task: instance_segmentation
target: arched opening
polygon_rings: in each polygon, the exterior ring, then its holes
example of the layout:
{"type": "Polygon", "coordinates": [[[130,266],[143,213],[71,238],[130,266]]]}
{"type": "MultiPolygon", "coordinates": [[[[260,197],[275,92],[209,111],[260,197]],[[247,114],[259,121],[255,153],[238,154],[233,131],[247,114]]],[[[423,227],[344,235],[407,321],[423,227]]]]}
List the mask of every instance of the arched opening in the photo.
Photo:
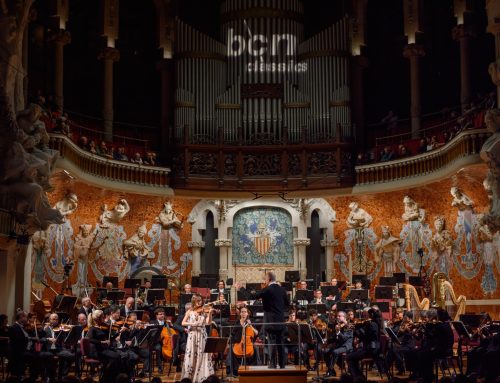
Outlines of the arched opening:
{"type": "Polygon", "coordinates": [[[205,230],[202,230],[202,239],[205,243],[205,247],[201,249],[201,255],[200,259],[201,271],[204,274],[219,274],[219,248],[215,246],[215,239],[218,238],[218,231],[214,225],[214,216],[212,212],[208,212],[206,216],[206,221],[205,230]]]}
{"type": "Polygon", "coordinates": [[[319,286],[319,282],[325,280],[326,263],[325,254],[325,249],[320,245],[324,235],[323,231],[320,227],[320,221],[318,212],[314,210],[311,215],[311,225],[307,230],[308,237],[310,240],[310,244],[306,249],[306,256],[307,278],[310,279],[314,279],[316,286],[319,286]]]}

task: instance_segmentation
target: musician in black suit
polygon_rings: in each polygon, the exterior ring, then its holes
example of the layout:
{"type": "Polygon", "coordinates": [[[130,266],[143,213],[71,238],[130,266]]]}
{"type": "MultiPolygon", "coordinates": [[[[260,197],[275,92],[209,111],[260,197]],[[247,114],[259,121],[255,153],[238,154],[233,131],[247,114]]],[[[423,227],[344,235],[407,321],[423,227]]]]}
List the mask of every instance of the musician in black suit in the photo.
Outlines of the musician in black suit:
{"type": "MultiPolygon", "coordinates": [[[[255,295],[255,299],[262,299],[264,314],[264,323],[285,323],[284,313],[290,304],[288,296],[286,292],[276,281],[276,275],[270,271],[266,273],[265,280],[266,287],[261,291],[255,295]]],[[[281,368],[285,368],[286,361],[285,356],[284,338],[283,335],[285,329],[283,325],[272,324],[264,326],[267,333],[270,344],[270,355],[271,353],[269,368],[277,368],[276,350],[278,354],[278,361],[281,368]]]]}
{"type": "Polygon", "coordinates": [[[354,336],[358,338],[362,342],[363,346],[362,348],[347,355],[347,361],[351,375],[356,378],[362,375],[359,364],[359,361],[367,357],[376,357],[377,354],[380,348],[380,340],[379,340],[381,329],[379,325],[381,316],[380,311],[370,308],[367,312],[369,319],[357,324],[354,331],[354,336]]]}
{"type": "Polygon", "coordinates": [[[345,311],[338,311],[335,324],[328,324],[330,331],[326,331],[330,338],[327,339],[327,343],[332,346],[328,349],[326,357],[328,362],[327,361],[328,370],[325,377],[336,376],[336,373],[334,367],[337,362],[339,362],[340,356],[344,353],[350,353],[353,349],[353,326],[348,323],[345,311]]]}
{"type": "Polygon", "coordinates": [[[84,314],[88,319],[88,315],[92,312],[93,308],[93,306],[89,297],[84,297],[83,299],[82,297],[81,303],[82,305],[78,311],[78,314],[84,314]]]}
{"type": "MultiPolygon", "coordinates": [[[[157,325],[165,327],[166,326],[165,311],[163,308],[156,308],[155,313],[156,319],[152,320],[150,323],[154,325],[157,325]]],[[[153,350],[155,350],[156,351],[158,371],[160,374],[163,373],[163,367],[162,346],[162,342],[160,341],[153,346],[153,350]]]]}

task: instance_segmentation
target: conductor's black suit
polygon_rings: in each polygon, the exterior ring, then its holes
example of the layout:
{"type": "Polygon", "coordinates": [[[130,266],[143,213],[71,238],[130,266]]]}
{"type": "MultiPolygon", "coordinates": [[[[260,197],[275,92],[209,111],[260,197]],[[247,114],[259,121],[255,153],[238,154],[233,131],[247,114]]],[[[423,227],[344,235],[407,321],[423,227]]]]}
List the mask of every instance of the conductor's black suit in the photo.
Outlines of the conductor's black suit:
{"type": "MultiPolygon", "coordinates": [[[[276,283],[272,282],[260,292],[255,295],[255,299],[262,299],[264,314],[264,323],[284,323],[284,313],[290,304],[288,296],[283,288],[276,283]]],[[[286,362],[284,348],[284,339],[283,334],[285,329],[283,325],[270,324],[265,326],[270,344],[271,344],[270,349],[271,357],[270,366],[273,367],[277,366],[276,359],[276,350],[277,348],[279,365],[284,368],[286,362]]]]}

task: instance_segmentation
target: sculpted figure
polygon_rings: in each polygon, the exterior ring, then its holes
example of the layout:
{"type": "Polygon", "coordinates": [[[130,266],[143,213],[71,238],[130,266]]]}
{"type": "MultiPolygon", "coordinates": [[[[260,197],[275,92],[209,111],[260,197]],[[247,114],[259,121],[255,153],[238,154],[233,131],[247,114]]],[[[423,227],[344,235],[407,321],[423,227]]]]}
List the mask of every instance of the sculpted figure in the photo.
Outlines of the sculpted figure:
{"type": "Polygon", "coordinates": [[[472,210],[474,205],[473,201],[457,187],[452,187],[450,190],[451,195],[453,196],[453,200],[451,204],[453,207],[457,207],[460,211],[467,210],[472,210]]]}
{"type": "Polygon", "coordinates": [[[382,226],[382,234],[381,238],[375,247],[375,260],[377,263],[381,261],[383,262],[385,275],[388,276],[392,275],[392,273],[396,272],[396,264],[399,259],[400,253],[400,245],[401,241],[399,238],[392,236],[392,235],[388,226],[382,226]]]}
{"type": "Polygon", "coordinates": [[[73,193],[69,193],[69,194],[55,204],[54,208],[58,210],[64,218],[65,220],[66,216],[68,216],[75,212],[75,211],[78,206],[78,200],[77,196],[73,193]]]}
{"type": "Polygon", "coordinates": [[[128,203],[125,199],[121,199],[117,204],[112,210],[108,210],[107,204],[104,204],[102,208],[102,213],[99,220],[100,220],[101,227],[107,227],[111,224],[117,224],[130,210],[128,203]]]}
{"type": "Polygon", "coordinates": [[[177,228],[181,228],[183,223],[178,219],[176,214],[173,209],[170,201],[164,202],[164,208],[157,217],[157,221],[161,224],[163,229],[177,228]]]}
{"type": "Polygon", "coordinates": [[[32,239],[32,254],[33,274],[32,287],[40,293],[43,289],[43,282],[45,282],[45,278],[44,259],[47,249],[47,231],[38,231],[33,234],[32,239]]]}
{"type": "Polygon", "coordinates": [[[123,242],[124,256],[125,258],[138,257],[142,258],[146,258],[151,250],[147,245],[144,237],[147,232],[147,228],[144,223],[143,225],[139,227],[134,235],[128,239],[123,242]]]}
{"type": "Polygon", "coordinates": [[[489,210],[482,219],[482,222],[488,224],[490,231],[495,232],[500,230],[500,109],[489,109],[485,116],[485,123],[488,129],[492,134],[486,141],[481,149],[480,155],[482,159],[487,165],[489,169],[486,179],[488,187],[488,193],[490,200],[490,206],[489,210]]]}
{"type": "Polygon", "coordinates": [[[356,228],[368,228],[373,220],[372,216],[363,209],[359,207],[358,203],[352,202],[348,205],[351,211],[347,219],[347,225],[351,228],[355,229],[356,228]]]}
{"type": "Polygon", "coordinates": [[[76,285],[79,291],[81,287],[85,287],[89,284],[87,280],[88,268],[89,254],[91,246],[95,236],[95,234],[91,234],[92,229],[92,225],[88,224],[84,224],[79,227],[80,230],[75,239],[74,246],[73,254],[74,260],[77,265],[77,280],[76,285]]]}
{"type": "Polygon", "coordinates": [[[404,212],[401,218],[405,221],[417,221],[423,222],[425,218],[425,210],[419,208],[418,204],[411,198],[409,196],[405,196],[403,200],[404,208],[404,212]]]}
{"type": "Polygon", "coordinates": [[[46,189],[52,188],[49,182],[49,178],[54,168],[57,157],[57,152],[48,148],[49,138],[45,128],[45,124],[39,120],[43,111],[40,106],[36,104],[30,104],[27,109],[20,111],[17,115],[17,122],[20,129],[20,136],[18,137],[25,150],[37,159],[41,160],[44,166],[39,166],[37,170],[38,174],[37,178],[42,186],[46,189]]]}
{"type": "Polygon", "coordinates": [[[445,219],[441,216],[437,216],[434,222],[434,225],[436,232],[432,238],[431,243],[431,250],[434,258],[436,262],[437,271],[444,272],[447,276],[451,267],[451,257],[453,245],[453,240],[450,233],[445,229],[445,219]]]}

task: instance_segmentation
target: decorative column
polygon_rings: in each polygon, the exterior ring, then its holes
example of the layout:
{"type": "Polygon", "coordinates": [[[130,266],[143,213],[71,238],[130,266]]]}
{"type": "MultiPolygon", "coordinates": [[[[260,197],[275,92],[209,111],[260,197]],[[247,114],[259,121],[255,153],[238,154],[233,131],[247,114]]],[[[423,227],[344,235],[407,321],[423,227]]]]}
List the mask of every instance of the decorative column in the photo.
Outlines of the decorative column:
{"type": "Polygon", "coordinates": [[[471,91],[470,68],[470,41],[473,34],[470,27],[461,24],[454,27],[452,31],[452,35],[454,40],[459,42],[460,48],[460,59],[461,81],[461,107],[463,112],[469,105],[471,100],[471,91]]]}
{"type": "Polygon", "coordinates": [[[119,34],[119,0],[103,0],[100,2],[103,14],[102,23],[102,34],[106,40],[106,45],[99,54],[98,59],[103,61],[104,76],[103,77],[103,111],[102,111],[104,135],[105,140],[111,141],[113,134],[113,121],[114,117],[113,108],[113,64],[121,58],[119,52],[115,47],[115,42],[118,38],[119,34]]]}
{"type": "Polygon", "coordinates": [[[113,121],[114,117],[113,106],[113,64],[120,59],[120,53],[116,48],[106,47],[99,53],[98,59],[103,61],[104,76],[103,77],[103,109],[102,114],[104,122],[104,138],[108,141],[112,141],[113,131],[113,121]]]}
{"type": "Polygon", "coordinates": [[[368,65],[368,61],[362,53],[362,48],[366,43],[365,35],[366,25],[366,16],[367,0],[352,0],[352,10],[350,34],[351,36],[351,50],[352,54],[351,63],[351,87],[352,91],[351,96],[351,110],[352,122],[355,127],[353,132],[356,137],[361,137],[363,133],[364,129],[364,70],[368,65]]]}
{"type": "Polygon", "coordinates": [[[201,272],[201,258],[200,249],[205,247],[205,242],[203,241],[189,241],[187,245],[190,250],[191,248],[192,258],[192,270],[191,275],[194,276],[199,276],[201,272]]]}
{"type": "Polygon", "coordinates": [[[308,238],[297,238],[293,240],[293,243],[296,249],[296,253],[298,256],[298,266],[300,274],[300,279],[305,279],[307,275],[306,258],[306,247],[310,245],[310,239],[308,238]]]}
{"type": "MultiPolygon", "coordinates": [[[[0,312],[7,314],[9,318],[13,318],[15,314],[16,304],[16,280],[17,276],[16,267],[16,241],[9,241],[5,239],[0,239],[0,312]]],[[[30,286],[31,275],[27,281],[30,286]]],[[[24,280],[24,276],[22,276],[22,280],[24,280]]]]}
{"type": "Polygon", "coordinates": [[[220,279],[225,280],[229,277],[229,263],[228,250],[232,245],[232,239],[215,239],[215,246],[226,250],[224,251],[219,251],[219,255],[220,259],[219,264],[219,275],[220,279]]]}
{"type": "Polygon", "coordinates": [[[57,29],[52,32],[49,36],[49,41],[53,42],[54,56],[54,90],[55,102],[58,108],[61,112],[63,111],[64,101],[64,46],[71,42],[71,33],[63,29],[57,29]]]}
{"type": "Polygon", "coordinates": [[[411,129],[413,138],[418,138],[418,133],[421,127],[421,120],[420,85],[420,70],[419,63],[420,57],[425,56],[425,51],[422,45],[413,43],[406,46],[403,51],[403,56],[410,60],[410,71],[411,93],[411,108],[410,112],[411,118],[411,129]]]}
{"type": "Polygon", "coordinates": [[[500,107],[500,3],[495,0],[486,0],[486,7],[488,19],[487,32],[493,34],[495,41],[495,62],[491,63],[489,67],[489,73],[493,82],[497,87],[497,108],[500,107]]]}
{"type": "Polygon", "coordinates": [[[334,276],[334,248],[338,245],[338,241],[335,239],[330,239],[326,238],[322,240],[321,239],[320,243],[322,247],[325,247],[326,265],[326,281],[329,282],[334,276]]]}
{"type": "Polygon", "coordinates": [[[157,69],[160,73],[161,77],[161,133],[160,137],[161,143],[161,148],[164,153],[163,158],[166,158],[164,154],[168,155],[172,132],[172,128],[174,123],[173,114],[174,116],[174,97],[173,92],[175,88],[174,83],[174,78],[173,74],[174,70],[174,64],[173,59],[169,58],[169,59],[164,58],[157,63],[157,69]]]}

